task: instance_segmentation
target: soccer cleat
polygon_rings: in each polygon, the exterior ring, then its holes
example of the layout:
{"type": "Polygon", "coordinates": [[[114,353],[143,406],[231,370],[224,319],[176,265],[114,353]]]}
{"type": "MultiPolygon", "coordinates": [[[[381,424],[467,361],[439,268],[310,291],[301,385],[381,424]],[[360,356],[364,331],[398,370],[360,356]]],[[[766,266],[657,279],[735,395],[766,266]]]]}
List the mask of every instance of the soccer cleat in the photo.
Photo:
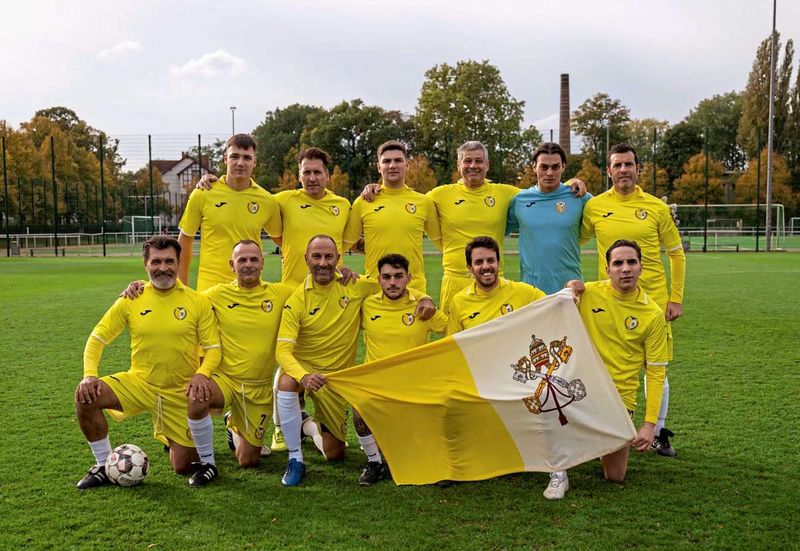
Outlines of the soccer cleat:
{"type": "Polygon", "coordinates": [[[675,457],[677,454],[676,450],[671,446],[669,439],[670,437],[674,437],[674,433],[666,428],[662,428],[654,440],[650,448],[654,450],[660,455],[667,457],[675,457]]]}
{"type": "Polygon", "coordinates": [[[282,484],[288,487],[300,485],[305,477],[306,469],[305,464],[293,458],[289,460],[286,470],[281,480],[282,484]]]}
{"type": "Polygon", "coordinates": [[[188,483],[190,487],[202,487],[207,485],[219,476],[218,470],[215,465],[209,463],[197,462],[193,462],[192,465],[194,472],[189,479],[188,483]]]}
{"type": "Polygon", "coordinates": [[[236,447],[234,439],[233,431],[229,428],[229,420],[231,416],[231,412],[226,412],[223,417],[225,425],[228,446],[232,451],[236,451],[236,447]]]}
{"type": "Polygon", "coordinates": [[[270,447],[273,452],[284,452],[288,450],[284,438],[283,434],[280,427],[276,426],[272,438],[272,442],[270,447]]]}
{"type": "Polygon", "coordinates": [[[562,499],[569,488],[569,481],[565,472],[563,476],[558,473],[550,473],[550,481],[543,493],[544,497],[550,500],[555,500],[562,499]]]}
{"type": "Polygon", "coordinates": [[[358,479],[358,484],[362,486],[367,486],[375,484],[385,477],[386,470],[384,464],[374,461],[369,461],[367,463],[358,479]]]}
{"type": "Polygon", "coordinates": [[[95,465],[90,468],[88,472],[75,486],[80,490],[81,490],[112,484],[106,473],[105,466],[95,465]]]}
{"type": "Polygon", "coordinates": [[[267,457],[271,455],[272,451],[270,447],[269,446],[263,445],[261,448],[260,453],[260,457],[267,457]]]}

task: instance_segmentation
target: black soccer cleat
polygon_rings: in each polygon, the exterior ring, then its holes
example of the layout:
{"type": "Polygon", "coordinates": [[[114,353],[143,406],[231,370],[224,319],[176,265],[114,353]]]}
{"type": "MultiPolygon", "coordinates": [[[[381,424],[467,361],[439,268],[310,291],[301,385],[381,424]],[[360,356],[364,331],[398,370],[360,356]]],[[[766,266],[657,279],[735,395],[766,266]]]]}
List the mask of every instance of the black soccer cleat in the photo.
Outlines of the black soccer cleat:
{"type": "Polygon", "coordinates": [[[88,489],[110,484],[112,484],[108,477],[104,466],[95,465],[90,468],[88,472],[75,486],[80,490],[88,489]]]}
{"type": "Polygon", "coordinates": [[[224,414],[223,418],[225,426],[227,442],[228,446],[230,450],[236,452],[236,447],[233,432],[229,426],[229,420],[232,415],[230,411],[224,414]]]}
{"type": "Polygon", "coordinates": [[[671,445],[669,439],[670,437],[674,437],[674,433],[666,428],[662,428],[652,443],[651,448],[656,451],[659,455],[667,457],[676,457],[677,452],[671,445]]]}
{"type": "Polygon", "coordinates": [[[218,470],[215,465],[209,463],[197,462],[193,462],[192,465],[194,472],[189,479],[188,483],[190,487],[202,487],[207,485],[219,476],[218,470]]]}
{"type": "Polygon", "coordinates": [[[358,485],[365,486],[374,485],[385,477],[386,471],[384,464],[374,461],[369,461],[364,468],[358,479],[358,485]]]}

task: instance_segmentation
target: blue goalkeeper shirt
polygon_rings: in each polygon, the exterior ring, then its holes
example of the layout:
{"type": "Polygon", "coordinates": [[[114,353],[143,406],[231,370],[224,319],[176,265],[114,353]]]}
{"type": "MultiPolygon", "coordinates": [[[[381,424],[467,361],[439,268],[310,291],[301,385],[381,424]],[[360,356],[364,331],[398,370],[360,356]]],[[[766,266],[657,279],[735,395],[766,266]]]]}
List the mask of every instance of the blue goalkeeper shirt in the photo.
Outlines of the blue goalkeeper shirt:
{"type": "Polygon", "coordinates": [[[560,290],[566,282],[572,279],[581,279],[579,235],[583,210],[586,203],[592,196],[588,193],[579,199],[574,196],[570,187],[562,184],[557,190],[549,193],[543,193],[535,186],[524,190],[514,197],[509,206],[507,220],[506,233],[519,231],[519,248],[521,275],[523,281],[539,288],[549,294],[560,290]]]}

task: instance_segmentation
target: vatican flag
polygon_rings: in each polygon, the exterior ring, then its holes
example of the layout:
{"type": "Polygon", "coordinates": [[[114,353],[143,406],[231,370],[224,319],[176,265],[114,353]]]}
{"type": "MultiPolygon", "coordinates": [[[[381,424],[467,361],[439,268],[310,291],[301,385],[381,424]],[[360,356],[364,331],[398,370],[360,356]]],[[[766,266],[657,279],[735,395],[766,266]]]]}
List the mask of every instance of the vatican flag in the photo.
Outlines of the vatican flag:
{"type": "Polygon", "coordinates": [[[398,484],[428,484],[442,480],[465,481],[486,479],[514,472],[529,471],[549,472],[566,469],[624,447],[637,433],[610,378],[583,325],[570,293],[562,291],[481,325],[409,351],[327,375],[329,386],[352,404],[372,430],[398,484]]]}

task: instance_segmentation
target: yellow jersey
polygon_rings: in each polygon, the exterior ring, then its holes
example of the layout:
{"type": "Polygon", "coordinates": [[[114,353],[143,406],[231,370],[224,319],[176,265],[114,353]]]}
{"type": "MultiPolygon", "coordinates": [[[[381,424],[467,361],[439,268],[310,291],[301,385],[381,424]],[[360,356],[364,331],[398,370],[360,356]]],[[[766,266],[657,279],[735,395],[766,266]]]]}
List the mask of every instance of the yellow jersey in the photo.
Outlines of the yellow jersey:
{"type": "Polygon", "coordinates": [[[638,282],[648,295],[664,309],[668,301],[682,304],[685,278],[685,256],[683,252],[681,238],[667,205],[659,199],[643,191],[640,187],[636,186],[636,191],[628,195],[620,195],[613,188],[589,200],[584,207],[581,231],[581,239],[596,237],[598,256],[598,280],[607,279],[605,252],[618,239],[634,240],[642,250],[642,273],[638,282]],[[667,279],[661,257],[662,246],[668,253],[671,265],[671,290],[668,295],[667,279]]]}
{"type": "Polygon", "coordinates": [[[191,193],[179,225],[180,232],[188,236],[194,236],[200,229],[200,255],[196,290],[201,291],[219,283],[227,283],[234,277],[229,262],[234,244],[243,239],[250,239],[260,244],[262,228],[271,238],[279,238],[282,234],[282,223],[278,204],[270,193],[259,186],[251,179],[251,186],[241,191],[235,191],[226,184],[226,177],[224,176],[212,184],[209,190],[195,190],[191,193]]]}
{"type": "Polygon", "coordinates": [[[351,248],[363,234],[365,242],[365,273],[369,279],[376,280],[378,275],[377,261],[383,256],[390,253],[402,254],[409,262],[409,272],[413,277],[411,287],[426,292],[426,286],[423,256],[423,234],[427,233],[428,237],[437,247],[441,247],[441,231],[436,209],[431,199],[405,186],[401,189],[391,189],[381,185],[381,191],[371,203],[359,197],[353,204],[343,238],[345,250],[351,248]]]}
{"type": "Polygon", "coordinates": [[[450,304],[448,333],[452,334],[481,324],[511,312],[546,296],[544,292],[532,285],[526,283],[513,281],[503,278],[499,278],[498,285],[488,293],[479,288],[474,280],[470,285],[455,295],[450,304]]]}
{"type": "MultiPolygon", "coordinates": [[[[521,190],[513,186],[485,181],[479,188],[471,189],[460,180],[455,183],[436,187],[426,194],[435,204],[441,225],[443,257],[442,262],[444,274],[462,277],[470,277],[465,258],[465,248],[469,241],[479,236],[491,236],[500,246],[500,258],[503,258],[502,246],[506,230],[506,222],[508,207],[512,200],[521,190]]],[[[501,263],[499,275],[503,275],[501,263]]]]}
{"type": "Polygon", "coordinates": [[[381,292],[370,296],[364,300],[361,310],[361,326],[364,330],[366,350],[365,362],[369,362],[414,348],[426,344],[429,339],[430,332],[446,333],[448,325],[448,318],[441,310],[437,310],[433,317],[424,322],[414,315],[419,301],[424,297],[413,290],[407,290],[403,296],[395,300],[390,299],[381,292]]]}
{"type": "Polygon", "coordinates": [[[336,242],[337,250],[342,254],[342,238],[350,210],[350,204],[346,199],[326,190],[326,194],[320,199],[311,198],[303,189],[282,191],[274,196],[279,205],[283,224],[281,282],[295,286],[303,282],[308,272],[304,257],[308,241],[317,234],[329,235],[336,242]]]}
{"type": "MultiPolygon", "coordinates": [[[[203,296],[178,281],[171,290],[161,291],[148,282],[139,296],[134,299],[118,298],[92,331],[91,336],[106,345],[119,336],[128,327],[130,332],[131,362],[130,372],[149,384],[156,387],[168,389],[183,388],[199,369],[198,344],[205,350],[220,348],[220,341],[211,303],[203,296]]],[[[97,376],[97,372],[87,372],[85,367],[84,376],[97,376]]]]}
{"type": "Polygon", "coordinates": [[[295,288],[281,283],[268,283],[263,281],[257,286],[251,289],[240,287],[238,281],[234,279],[231,283],[215,285],[203,293],[212,302],[222,345],[223,354],[218,370],[231,378],[244,383],[271,385],[276,365],[275,352],[275,345],[284,304],[295,288]]]}
{"type": "Polygon", "coordinates": [[[324,286],[315,284],[310,273],[303,284],[295,289],[284,305],[277,341],[277,360],[284,372],[299,381],[308,373],[326,373],[340,370],[354,365],[362,302],[379,288],[378,284],[363,278],[343,286],[337,279],[324,286]]]}
{"type": "Polygon", "coordinates": [[[639,386],[639,373],[646,365],[647,383],[646,422],[656,423],[661,402],[663,386],[668,362],[667,327],[663,312],[640,286],[634,293],[621,294],[612,287],[610,280],[586,283],[578,307],[585,326],[609,373],[627,409],[634,410],[639,386]]]}

